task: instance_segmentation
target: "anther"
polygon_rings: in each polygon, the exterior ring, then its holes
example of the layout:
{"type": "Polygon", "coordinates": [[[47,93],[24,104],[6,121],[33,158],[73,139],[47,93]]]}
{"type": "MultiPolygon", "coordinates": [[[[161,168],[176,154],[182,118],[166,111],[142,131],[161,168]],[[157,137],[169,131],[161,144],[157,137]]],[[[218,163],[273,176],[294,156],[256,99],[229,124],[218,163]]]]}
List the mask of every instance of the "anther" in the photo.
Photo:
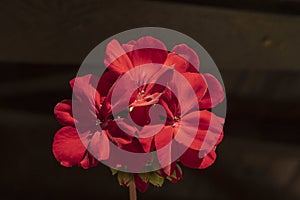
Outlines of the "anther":
{"type": "Polygon", "coordinates": [[[132,112],[134,108],[134,106],[132,106],[129,108],[129,112],[132,112]]]}
{"type": "Polygon", "coordinates": [[[175,116],[174,119],[175,121],[179,121],[180,119],[180,117],[175,116]]]}
{"type": "Polygon", "coordinates": [[[96,126],[100,125],[102,123],[98,118],[96,121],[96,126]]]}

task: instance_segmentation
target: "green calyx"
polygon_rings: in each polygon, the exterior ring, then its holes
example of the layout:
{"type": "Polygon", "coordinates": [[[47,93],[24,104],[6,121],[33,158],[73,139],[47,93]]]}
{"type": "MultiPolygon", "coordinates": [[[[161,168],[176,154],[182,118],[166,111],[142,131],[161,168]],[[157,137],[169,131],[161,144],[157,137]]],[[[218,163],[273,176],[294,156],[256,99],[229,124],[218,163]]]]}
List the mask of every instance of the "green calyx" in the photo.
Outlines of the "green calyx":
{"type": "MultiPolygon", "coordinates": [[[[154,171],[156,172],[140,173],[138,175],[142,181],[151,183],[153,185],[157,187],[161,187],[163,185],[164,181],[164,177],[161,176],[159,171],[154,171]]],[[[116,170],[117,169],[110,168],[112,175],[117,175],[118,181],[120,185],[126,186],[128,187],[134,180],[134,174],[120,171],[116,170]]]]}
{"type": "Polygon", "coordinates": [[[126,186],[128,187],[133,181],[134,183],[134,176],[138,175],[143,182],[148,183],[148,182],[157,187],[161,187],[163,184],[165,180],[165,178],[170,181],[174,183],[178,181],[182,178],[182,171],[181,167],[177,164],[176,163],[176,168],[171,175],[166,177],[161,174],[162,172],[159,170],[153,172],[141,173],[136,174],[124,172],[120,171],[116,169],[110,168],[112,175],[117,175],[118,181],[120,185],[126,186]]]}

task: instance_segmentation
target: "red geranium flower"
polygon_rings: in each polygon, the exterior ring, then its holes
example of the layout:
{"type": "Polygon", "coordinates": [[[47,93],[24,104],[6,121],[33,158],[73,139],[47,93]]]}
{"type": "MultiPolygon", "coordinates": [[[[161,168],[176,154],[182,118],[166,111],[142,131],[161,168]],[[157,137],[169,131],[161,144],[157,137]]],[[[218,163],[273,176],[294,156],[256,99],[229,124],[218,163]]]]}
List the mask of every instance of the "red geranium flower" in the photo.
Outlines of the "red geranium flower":
{"type": "MultiPolygon", "coordinates": [[[[53,152],[56,159],[64,166],[79,166],[86,168],[96,166],[99,161],[116,160],[115,165],[121,159],[112,150],[112,144],[123,150],[138,153],[146,153],[156,151],[157,159],[162,168],[153,172],[132,174],[112,169],[113,175],[117,173],[120,184],[128,186],[133,181],[140,191],[145,191],[150,183],[157,186],[161,186],[165,178],[175,183],[182,178],[182,172],[178,163],[187,167],[200,169],[208,167],[214,162],[216,157],[215,150],[216,145],[222,140],[224,119],[215,115],[210,110],[224,100],[224,92],[218,80],[210,74],[202,74],[198,73],[199,61],[197,54],[185,44],[176,45],[169,53],[162,41],[149,37],[143,37],[138,40],[121,45],[116,40],[112,40],[107,46],[104,63],[107,69],[100,79],[95,75],[90,74],[75,78],[70,82],[74,96],[73,100],[64,100],[55,107],[54,112],[57,119],[64,127],[57,131],[53,144],[53,152]],[[166,112],[166,119],[155,118],[151,110],[154,105],[161,106],[166,112]],[[118,84],[125,76],[129,77],[127,84],[114,102],[114,91],[118,89],[118,84]],[[189,84],[193,92],[188,90],[186,85],[178,83],[175,73],[180,73],[189,84]],[[184,104],[180,104],[176,91],[184,98],[184,104]],[[197,122],[195,135],[191,134],[195,122],[197,122]],[[129,84],[137,85],[134,91],[130,90],[129,84]],[[174,156],[182,149],[184,150],[179,157],[174,156]],[[149,67],[144,71],[140,66],[149,67]],[[194,98],[192,93],[196,94],[196,102],[194,98]],[[156,130],[156,134],[148,134],[156,130]],[[167,150],[161,151],[159,150],[167,147],[167,150]],[[160,64],[161,68],[154,66],[160,64]]],[[[125,166],[115,166],[112,168],[142,168],[146,166],[132,163],[125,166]]],[[[161,112],[160,107],[156,107],[157,114],[161,112]]]]}

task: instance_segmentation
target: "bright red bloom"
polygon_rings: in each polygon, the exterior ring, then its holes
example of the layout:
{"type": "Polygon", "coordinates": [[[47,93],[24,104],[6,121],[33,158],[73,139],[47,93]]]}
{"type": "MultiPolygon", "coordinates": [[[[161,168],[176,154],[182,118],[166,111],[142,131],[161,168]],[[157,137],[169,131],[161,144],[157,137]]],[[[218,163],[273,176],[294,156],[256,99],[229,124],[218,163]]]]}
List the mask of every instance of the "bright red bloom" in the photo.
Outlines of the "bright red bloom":
{"type": "MultiPolygon", "coordinates": [[[[96,166],[101,161],[119,159],[111,149],[110,142],[119,148],[130,152],[143,153],[157,151],[157,160],[163,169],[151,173],[141,174],[135,174],[131,177],[122,172],[118,174],[120,184],[127,185],[133,180],[140,191],[145,191],[150,183],[157,185],[163,184],[159,180],[166,178],[175,183],[183,177],[178,162],[187,167],[201,169],[209,166],[216,160],[215,147],[222,141],[224,119],[215,115],[210,110],[224,100],[224,94],[222,86],[216,78],[210,74],[198,74],[199,60],[197,54],[185,44],[176,45],[169,53],[162,41],[149,37],[144,37],[137,40],[121,45],[115,39],[107,45],[106,56],[104,62],[107,69],[98,83],[99,78],[91,74],[73,79],[70,83],[76,100],[64,100],[55,107],[54,112],[58,122],[64,126],[55,135],[53,145],[53,152],[56,159],[64,166],[79,166],[86,168],[96,166]],[[114,96],[114,90],[118,87],[116,83],[133,69],[138,69],[144,65],[148,65],[147,71],[132,71],[132,79],[127,79],[128,85],[138,83],[138,87],[133,91],[125,87],[116,102],[112,103],[114,96]],[[151,110],[154,105],[159,105],[166,111],[166,119],[155,118],[151,110]],[[193,94],[187,90],[185,85],[179,84],[174,73],[175,71],[181,74],[191,87],[197,99],[193,100],[193,94]],[[172,86],[186,99],[182,105],[172,90],[157,82],[172,86]],[[195,136],[191,134],[193,124],[196,120],[198,125],[195,136]],[[184,149],[183,154],[173,161],[174,156],[180,149],[184,149]],[[153,130],[157,130],[156,135],[146,135],[153,130]],[[156,68],[154,64],[161,64],[164,68],[156,68]],[[73,113],[72,107],[76,107],[77,113],[73,113]],[[158,151],[167,147],[167,151],[158,151]],[[180,129],[180,136],[176,137],[180,129]],[[128,111],[122,115],[123,110],[128,111]]],[[[128,168],[140,168],[144,167],[132,163],[128,168]]],[[[156,107],[156,114],[162,111],[156,107]]]]}

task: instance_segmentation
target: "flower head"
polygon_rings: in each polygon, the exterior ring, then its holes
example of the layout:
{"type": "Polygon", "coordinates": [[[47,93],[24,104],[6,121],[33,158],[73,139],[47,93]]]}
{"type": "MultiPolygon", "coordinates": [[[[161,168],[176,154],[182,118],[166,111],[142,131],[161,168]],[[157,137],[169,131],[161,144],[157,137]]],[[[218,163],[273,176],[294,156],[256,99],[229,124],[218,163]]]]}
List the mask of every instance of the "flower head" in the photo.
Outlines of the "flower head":
{"type": "Polygon", "coordinates": [[[191,48],[184,44],[176,45],[170,52],[160,40],[148,36],[121,45],[117,40],[112,40],[107,46],[104,63],[107,69],[100,78],[93,74],[77,77],[70,82],[73,92],[73,99],[59,102],[54,110],[56,118],[63,126],[55,135],[53,145],[53,152],[56,159],[65,167],[78,166],[85,168],[96,166],[100,160],[112,168],[113,174],[118,174],[119,184],[128,186],[133,181],[140,191],[145,191],[150,183],[160,187],[165,179],[176,182],[182,178],[182,172],[179,164],[192,168],[201,169],[208,167],[216,160],[215,148],[222,140],[224,119],[214,114],[211,110],[224,100],[224,92],[220,83],[212,74],[199,74],[199,59],[197,55],[191,48]],[[130,152],[132,156],[127,156],[126,152],[130,152]],[[120,155],[119,150],[126,153],[120,155]]]}

